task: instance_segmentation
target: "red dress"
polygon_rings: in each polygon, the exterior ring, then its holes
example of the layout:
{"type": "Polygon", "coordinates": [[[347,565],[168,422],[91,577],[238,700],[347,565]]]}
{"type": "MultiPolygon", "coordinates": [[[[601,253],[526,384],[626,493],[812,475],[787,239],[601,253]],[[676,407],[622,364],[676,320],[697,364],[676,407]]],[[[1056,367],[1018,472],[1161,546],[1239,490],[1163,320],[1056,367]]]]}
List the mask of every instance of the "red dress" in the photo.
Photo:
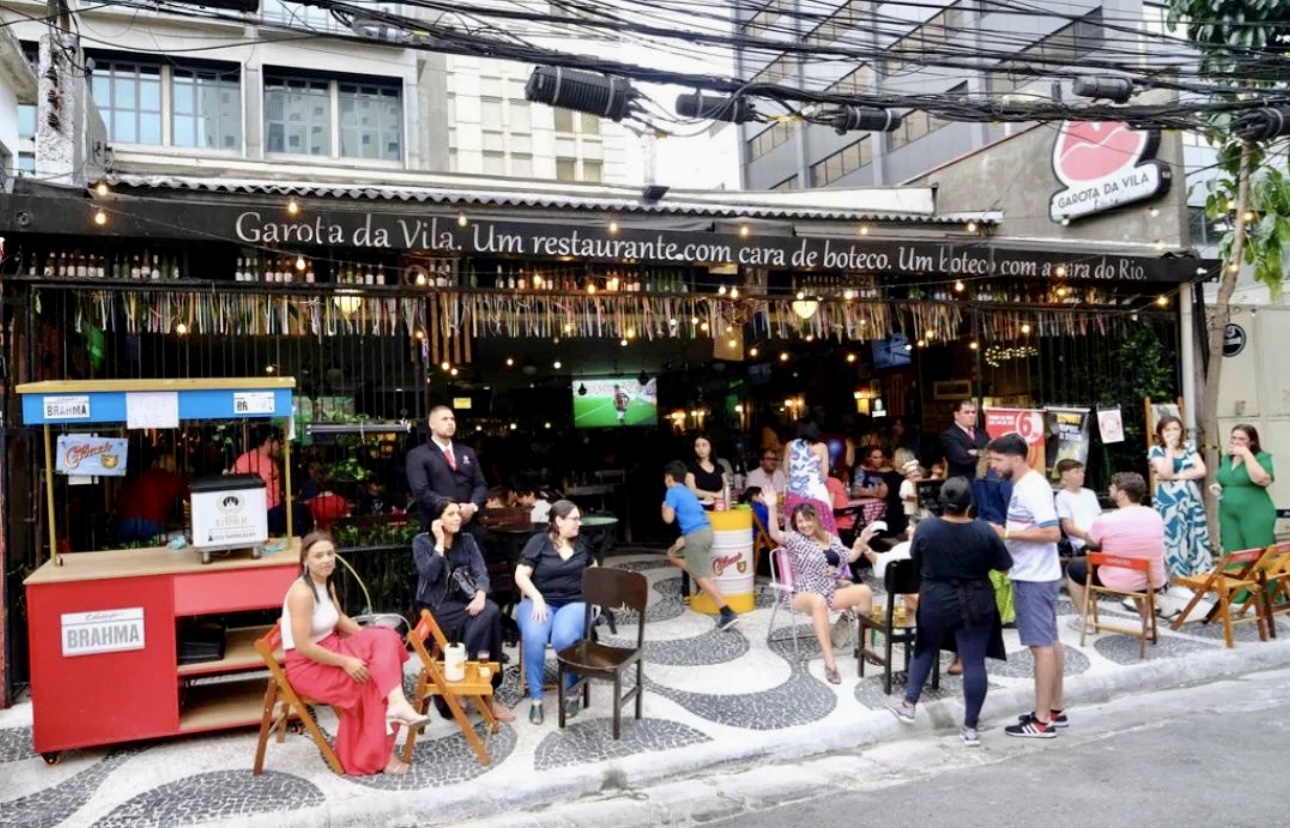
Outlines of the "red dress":
{"type": "Polygon", "coordinates": [[[395,735],[386,735],[387,696],[394,689],[403,685],[402,665],[410,656],[397,633],[388,628],[366,627],[355,635],[343,637],[334,632],[316,643],[327,650],[362,659],[367,665],[369,681],[357,682],[341,667],[321,664],[301,655],[294,649],[286,650],[286,675],[297,693],[334,707],[340,719],[333,748],[348,775],[369,775],[383,771],[391,756],[395,741],[395,735]]]}

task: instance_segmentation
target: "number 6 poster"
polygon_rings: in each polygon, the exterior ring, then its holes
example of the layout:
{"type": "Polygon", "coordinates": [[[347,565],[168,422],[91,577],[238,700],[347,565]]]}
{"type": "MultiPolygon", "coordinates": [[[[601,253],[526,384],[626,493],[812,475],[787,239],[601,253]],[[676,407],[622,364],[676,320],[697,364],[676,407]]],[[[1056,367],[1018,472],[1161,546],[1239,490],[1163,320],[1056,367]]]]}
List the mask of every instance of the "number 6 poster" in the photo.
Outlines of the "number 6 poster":
{"type": "Polygon", "coordinates": [[[985,408],[985,432],[992,439],[1012,433],[1020,434],[1028,446],[1027,463],[1042,474],[1045,468],[1045,441],[1044,414],[1043,410],[998,408],[985,408]]]}

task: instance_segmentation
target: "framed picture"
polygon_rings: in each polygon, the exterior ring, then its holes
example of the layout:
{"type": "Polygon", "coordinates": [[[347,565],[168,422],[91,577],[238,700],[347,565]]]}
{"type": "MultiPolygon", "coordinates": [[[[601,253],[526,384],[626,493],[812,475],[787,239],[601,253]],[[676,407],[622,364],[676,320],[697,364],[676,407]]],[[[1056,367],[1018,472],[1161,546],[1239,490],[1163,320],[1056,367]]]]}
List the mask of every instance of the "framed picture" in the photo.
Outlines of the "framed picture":
{"type": "Polygon", "coordinates": [[[933,385],[933,399],[940,401],[965,399],[972,397],[972,385],[971,380],[936,381],[933,385]]]}

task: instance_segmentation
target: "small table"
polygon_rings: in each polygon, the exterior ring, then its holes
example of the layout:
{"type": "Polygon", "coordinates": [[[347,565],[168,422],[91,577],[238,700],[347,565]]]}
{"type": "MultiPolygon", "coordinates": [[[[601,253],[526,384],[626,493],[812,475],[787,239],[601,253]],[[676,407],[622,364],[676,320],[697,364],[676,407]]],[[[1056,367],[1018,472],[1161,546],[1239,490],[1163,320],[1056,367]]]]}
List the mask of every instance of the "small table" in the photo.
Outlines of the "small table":
{"type": "MultiPolygon", "coordinates": [[[[893,675],[894,645],[903,643],[905,669],[907,675],[911,656],[911,646],[915,641],[917,626],[916,613],[903,608],[899,614],[894,611],[894,607],[889,603],[879,612],[858,616],[858,636],[854,654],[858,661],[859,677],[864,678],[867,658],[875,658],[884,671],[884,693],[890,695],[893,675]],[[884,635],[884,656],[871,656],[866,652],[865,641],[867,629],[884,635]]],[[[932,689],[939,689],[939,653],[933,665],[932,689]]]]}
{"type": "Polygon", "coordinates": [[[619,520],[615,515],[590,514],[582,516],[581,532],[591,547],[592,553],[598,564],[602,564],[608,552],[612,550],[616,537],[619,520]]]}

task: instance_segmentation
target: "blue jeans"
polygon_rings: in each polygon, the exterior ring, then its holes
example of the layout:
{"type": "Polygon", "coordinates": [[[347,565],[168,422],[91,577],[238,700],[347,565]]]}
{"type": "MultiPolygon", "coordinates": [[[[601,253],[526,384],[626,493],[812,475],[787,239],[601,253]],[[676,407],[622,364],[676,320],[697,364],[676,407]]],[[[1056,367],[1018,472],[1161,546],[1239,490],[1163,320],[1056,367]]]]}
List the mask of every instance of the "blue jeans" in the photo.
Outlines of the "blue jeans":
{"type": "MultiPolygon", "coordinates": [[[[585,605],[582,601],[560,605],[547,604],[547,617],[545,621],[537,621],[532,618],[533,602],[527,597],[520,602],[517,614],[517,622],[521,632],[522,644],[522,655],[528,686],[530,701],[538,702],[542,700],[545,674],[545,652],[548,642],[558,652],[582,639],[584,633],[585,605]]],[[[566,677],[566,687],[571,686],[576,678],[571,674],[566,677]]]]}

